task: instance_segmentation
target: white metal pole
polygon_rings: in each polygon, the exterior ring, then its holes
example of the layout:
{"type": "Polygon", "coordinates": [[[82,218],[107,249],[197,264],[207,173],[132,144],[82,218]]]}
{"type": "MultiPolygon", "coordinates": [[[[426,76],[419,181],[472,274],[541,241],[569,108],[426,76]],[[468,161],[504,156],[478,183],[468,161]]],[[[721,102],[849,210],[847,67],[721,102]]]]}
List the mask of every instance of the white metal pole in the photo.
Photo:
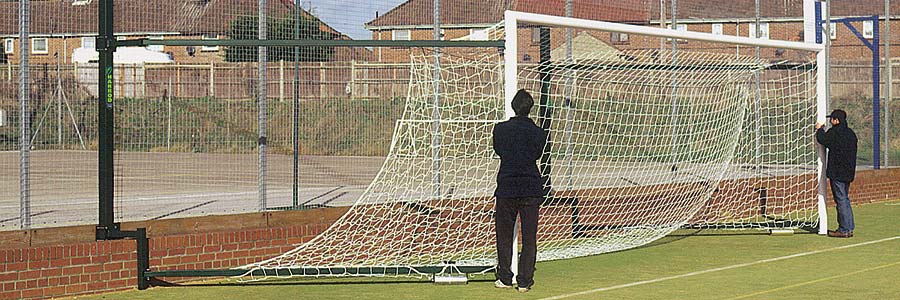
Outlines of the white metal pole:
{"type": "Polygon", "coordinates": [[[504,69],[505,109],[505,115],[507,119],[514,117],[515,113],[512,108],[511,103],[512,99],[517,91],[517,58],[518,54],[517,29],[518,22],[517,18],[521,13],[506,10],[504,23],[505,31],[504,69]]]}
{"type": "MultiPolygon", "coordinates": [[[[828,221],[827,216],[826,203],[827,183],[824,170],[826,163],[826,153],[824,147],[816,142],[817,162],[817,176],[818,180],[817,189],[817,203],[819,222],[818,234],[826,234],[828,221]]],[[[816,121],[820,123],[825,123],[828,106],[827,95],[827,57],[825,51],[820,51],[816,56],[817,69],[816,92],[817,101],[816,110],[816,121]]],[[[820,20],[816,20],[815,7],[815,3],[819,0],[804,0],[804,38],[806,43],[815,43],[816,39],[816,30],[817,26],[822,26],[820,20]]],[[[830,39],[826,32],[822,36],[823,39],[830,39]]],[[[827,24],[823,29],[828,28],[827,24]]]]}
{"type": "MultiPolygon", "coordinates": [[[[512,108],[511,102],[517,91],[517,70],[518,42],[517,44],[518,23],[512,11],[505,12],[505,47],[504,58],[505,62],[504,67],[505,83],[504,81],[505,97],[505,111],[507,119],[514,117],[515,113],[512,108]]],[[[516,284],[516,278],[518,271],[518,235],[520,228],[518,220],[515,223],[512,244],[512,258],[510,268],[513,274],[512,282],[516,284]]]]}
{"type": "MultiPolygon", "coordinates": [[[[772,40],[726,35],[716,35],[709,33],[685,31],[679,31],[672,29],[667,29],[583,19],[544,15],[514,11],[507,11],[505,15],[507,27],[511,23],[524,22],[552,26],[569,27],[577,29],[600,30],[638,35],[711,42],[727,44],[751,46],[760,46],[770,48],[779,48],[817,52],[823,50],[824,46],[818,44],[792,41],[772,40]]],[[[510,38],[516,39],[516,36],[506,31],[506,56],[512,51],[509,47],[516,44],[510,44],[510,38]]],[[[510,58],[506,57],[506,62],[509,63],[510,58]]]]}

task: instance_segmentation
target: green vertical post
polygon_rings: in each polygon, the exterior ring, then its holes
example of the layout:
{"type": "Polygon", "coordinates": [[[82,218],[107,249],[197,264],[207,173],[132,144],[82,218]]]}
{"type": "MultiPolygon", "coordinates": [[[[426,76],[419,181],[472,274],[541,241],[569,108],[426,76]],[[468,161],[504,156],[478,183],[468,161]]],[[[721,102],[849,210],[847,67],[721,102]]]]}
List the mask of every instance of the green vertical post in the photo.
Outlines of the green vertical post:
{"type": "Polygon", "coordinates": [[[551,118],[553,113],[550,98],[550,84],[551,76],[550,72],[551,56],[551,33],[549,27],[540,27],[539,31],[540,37],[539,55],[540,59],[539,69],[541,86],[540,87],[540,97],[539,126],[544,130],[547,135],[547,140],[543,149],[540,164],[540,170],[542,178],[545,197],[549,197],[552,185],[552,179],[550,174],[552,170],[550,152],[552,148],[552,140],[550,136],[551,118]]]}
{"type": "Polygon", "coordinates": [[[113,101],[114,97],[113,80],[113,54],[115,50],[115,44],[113,14],[113,0],[101,0],[99,4],[99,35],[97,39],[96,47],[99,54],[98,121],[99,135],[98,158],[99,216],[96,234],[98,240],[108,239],[110,231],[118,231],[118,226],[114,221],[114,122],[113,101]]]}

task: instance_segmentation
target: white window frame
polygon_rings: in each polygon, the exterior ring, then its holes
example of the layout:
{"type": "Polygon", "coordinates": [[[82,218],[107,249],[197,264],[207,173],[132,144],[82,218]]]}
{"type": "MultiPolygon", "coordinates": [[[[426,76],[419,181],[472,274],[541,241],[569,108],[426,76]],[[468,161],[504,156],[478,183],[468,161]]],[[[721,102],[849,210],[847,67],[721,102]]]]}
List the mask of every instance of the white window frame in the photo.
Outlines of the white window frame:
{"type": "Polygon", "coordinates": [[[12,38],[8,38],[4,40],[4,50],[5,54],[14,54],[15,52],[15,46],[14,39],[12,38]]]}
{"type": "Polygon", "coordinates": [[[486,40],[487,40],[487,29],[477,29],[471,28],[473,29],[469,29],[469,40],[481,41],[486,40]]]}
{"type": "Polygon", "coordinates": [[[407,29],[403,30],[401,29],[397,29],[399,30],[392,30],[391,32],[392,36],[392,40],[403,40],[407,41],[411,40],[411,30],[407,29]],[[401,33],[405,33],[405,37],[403,37],[401,33]]]}
{"type": "Polygon", "coordinates": [[[864,20],[862,24],[862,34],[864,38],[869,39],[873,39],[874,37],[874,22],[871,20],[864,20]]]}
{"type": "Polygon", "coordinates": [[[712,34],[719,35],[723,35],[723,24],[721,23],[713,23],[712,25],[711,32],[712,34]]]}
{"type": "MultiPolygon", "coordinates": [[[[769,23],[765,22],[761,22],[760,25],[761,36],[757,38],[759,38],[768,40],[770,37],[770,30],[769,23]]],[[[748,29],[748,37],[755,38],[756,38],[756,23],[754,22],[748,24],[749,28],[748,29]]]]}
{"type": "Polygon", "coordinates": [[[31,53],[34,54],[48,54],[49,52],[49,39],[47,38],[32,38],[31,41],[31,53]],[[44,49],[42,50],[38,50],[36,46],[38,44],[37,41],[41,41],[42,39],[44,43],[44,49]]]}
{"type": "Polygon", "coordinates": [[[533,27],[531,31],[530,40],[531,44],[534,45],[538,45],[540,42],[540,27],[533,27]]]}
{"type": "Polygon", "coordinates": [[[81,40],[81,48],[92,49],[96,49],[96,38],[92,36],[90,37],[82,37],[81,40]],[[89,43],[92,46],[90,47],[86,47],[89,43]],[[86,42],[89,41],[91,42],[86,42]]]}
{"type": "MultiPolygon", "coordinates": [[[[148,50],[153,51],[160,52],[164,52],[164,45],[148,45],[147,48],[148,50]]],[[[164,40],[163,36],[148,36],[147,40],[164,40]]],[[[219,49],[214,50],[216,51],[219,49]]],[[[209,50],[212,51],[214,51],[213,50],[209,50]]]]}
{"type": "MultiPolygon", "coordinates": [[[[830,23],[830,26],[828,27],[830,38],[831,40],[835,40],[837,37],[836,33],[837,29],[836,23],[830,23]]],[[[823,22],[822,27],[822,33],[820,34],[824,35],[825,33],[825,25],[823,22]]]]}
{"type": "MultiPolygon", "coordinates": [[[[675,30],[680,31],[688,31],[687,24],[677,24],[675,30]]],[[[678,39],[677,42],[680,43],[687,43],[687,40],[683,39],[678,39]]],[[[668,24],[667,27],[668,29],[672,29],[672,24],[668,24]]],[[[667,42],[671,42],[672,39],[671,38],[667,38],[667,42]]]]}
{"type": "Polygon", "coordinates": [[[615,44],[628,44],[630,43],[628,33],[611,32],[610,38],[612,43],[615,44]]]}
{"type": "MultiPolygon", "coordinates": [[[[201,46],[200,49],[201,52],[212,52],[221,50],[219,46],[201,46]]],[[[219,40],[219,38],[218,34],[203,34],[201,37],[202,40],[219,40]],[[214,35],[216,37],[211,37],[214,35]]]]}

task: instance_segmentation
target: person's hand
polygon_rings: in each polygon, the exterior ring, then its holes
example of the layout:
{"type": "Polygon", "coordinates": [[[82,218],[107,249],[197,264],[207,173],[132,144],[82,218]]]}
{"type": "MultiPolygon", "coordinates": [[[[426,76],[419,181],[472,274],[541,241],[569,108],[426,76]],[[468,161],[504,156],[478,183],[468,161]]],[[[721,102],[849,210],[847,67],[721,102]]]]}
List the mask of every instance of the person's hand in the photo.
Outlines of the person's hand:
{"type": "Polygon", "coordinates": [[[815,125],[816,130],[821,129],[825,124],[821,122],[817,122],[815,125]]]}

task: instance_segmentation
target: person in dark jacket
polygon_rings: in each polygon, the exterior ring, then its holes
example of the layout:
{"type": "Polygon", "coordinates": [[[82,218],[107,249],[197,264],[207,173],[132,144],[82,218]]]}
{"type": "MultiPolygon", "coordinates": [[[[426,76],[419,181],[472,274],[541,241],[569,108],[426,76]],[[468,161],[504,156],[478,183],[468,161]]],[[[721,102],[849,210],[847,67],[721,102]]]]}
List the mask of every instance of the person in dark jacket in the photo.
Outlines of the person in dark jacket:
{"type": "Polygon", "coordinates": [[[830,180],[830,184],[837,211],[838,230],[828,230],[828,236],[844,238],[852,237],[855,226],[850,200],[848,196],[850,183],[854,180],[857,156],[857,137],[853,130],[848,127],[846,111],[840,110],[834,110],[828,117],[832,126],[827,132],[822,123],[816,123],[816,140],[828,150],[827,159],[826,175],[830,180]]]}
{"type": "Polygon", "coordinates": [[[520,218],[522,226],[522,250],[518,266],[518,274],[516,278],[519,292],[528,292],[534,283],[533,278],[537,247],[536,240],[539,207],[544,195],[542,180],[536,162],[540,158],[548,135],[528,117],[534,102],[532,96],[524,89],[518,91],[511,103],[516,116],[507,121],[499,123],[493,128],[493,149],[501,160],[495,193],[495,221],[498,261],[495,286],[499,288],[511,288],[513,276],[511,265],[514,230],[517,214],[520,218]]]}

